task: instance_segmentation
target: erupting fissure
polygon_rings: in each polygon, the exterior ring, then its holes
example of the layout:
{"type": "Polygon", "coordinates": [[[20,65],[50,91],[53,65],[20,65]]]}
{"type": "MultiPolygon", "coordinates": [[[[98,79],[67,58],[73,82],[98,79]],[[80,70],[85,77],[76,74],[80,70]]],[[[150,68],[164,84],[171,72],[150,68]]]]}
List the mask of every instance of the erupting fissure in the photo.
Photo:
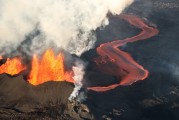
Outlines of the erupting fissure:
{"type": "Polygon", "coordinates": [[[59,53],[56,57],[54,53],[51,49],[50,49],[46,51],[42,57],[42,58],[39,62],[38,56],[34,54],[33,58],[31,71],[29,76],[29,80],[28,80],[31,84],[36,85],[41,84],[48,81],[64,81],[73,82],[73,77],[72,79],[73,73],[71,72],[69,72],[65,70],[64,61],[64,55],[61,53],[59,53]]]}
{"type": "MultiPolygon", "coordinates": [[[[59,53],[56,57],[52,49],[48,49],[43,55],[41,59],[39,60],[36,54],[33,55],[32,64],[30,72],[28,79],[29,82],[34,85],[38,85],[48,81],[63,81],[74,82],[73,78],[73,73],[74,72],[65,70],[64,61],[64,55],[61,53],[59,53]]],[[[0,66],[0,74],[5,73],[12,75],[18,74],[24,70],[26,70],[26,68],[22,63],[21,59],[17,58],[11,58],[13,59],[8,58],[5,63],[0,66]]],[[[3,58],[2,56],[1,59],[3,58]]]]}
{"type": "Polygon", "coordinates": [[[107,74],[114,75],[112,76],[116,76],[121,79],[119,79],[119,83],[103,87],[99,86],[100,87],[89,87],[88,89],[96,91],[101,92],[113,89],[121,85],[130,85],[135,82],[139,80],[143,80],[148,77],[148,74],[149,72],[136,62],[128,53],[123,51],[118,48],[130,42],[134,42],[139,40],[143,40],[149,38],[158,34],[158,29],[151,27],[145,24],[141,19],[136,16],[132,15],[127,15],[123,14],[118,17],[127,21],[132,25],[138,28],[142,29],[142,31],[137,35],[130,38],[127,38],[123,40],[117,40],[112,42],[101,44],[97,49],[97,53],[101,56],[95,59],[95,61],[100,71],[101,71],[107,74]],[[113,65],[112,67],[110,66],[113,65]]]}
{"type": "MultiPolygon", "coordinates": [[[[12,75],[14,75],[18,74],[22,71],[26,69],[26,68],[22,63],[20,58],[16,57],[11,59],[9,58],[7,59],[5,63],[0,66],[0,74],[5,73],[12,75]]],[[[0,60],[3,59],[2,55],[1,57],[0,55],[0,60]]]]}

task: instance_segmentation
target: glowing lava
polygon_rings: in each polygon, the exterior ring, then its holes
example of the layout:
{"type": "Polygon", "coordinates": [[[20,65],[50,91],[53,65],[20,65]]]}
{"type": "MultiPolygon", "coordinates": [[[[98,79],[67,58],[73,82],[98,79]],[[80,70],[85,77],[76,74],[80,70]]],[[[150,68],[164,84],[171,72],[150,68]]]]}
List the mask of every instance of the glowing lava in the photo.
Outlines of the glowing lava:
{"type": "Polygon", "coordinates": [[[34,85],[42,84],[43,83],[49,81],[64,81],[73,82],[73,77],[72,79],[73,73],[71,72],[65,71],[64,62],[64,57],[62,53],[61,53],[56,56],[55,56],[54,52],[50,49],[46,51],[42,57],[42,58],[39,62],[39,60],[36,54],[35,56],[34,54],[32,62],[32,66],[29,77],[29,82],[34,85]]]}
{"type": "Polygon", "coordinates": [[[142,29],[142,31],[137,35],[130,38],[127,38],[123,40],[117,40],[112,42],[101,44],[97,49],[97,53],[101,56],[95,59],[95,61],[100,71],[101,71],[107,74],[114,75],[112,76],[116,76],[121,79],[119,79],[119,83],[103,87],[92,87],[88,88],[88,89],[96,91],[101,92],[113,89],[121,85],[130,85],[135,82],[139,80],[143,80],[148,77],[148,71],[145,69],[140,65],[126,52],[120,50],[119,47],[124,45],[130,42],[134,42],[140,40],[146,39],[151,37],[157,35],[159,31],[155,28],[151,27],[147,25],[139,18],[135,16],[131,15],[126,15],[122,14],[124,15],[120,15],[120,19],[121,18],[127,21],[132,25],[138,28],[142,29]]]}
{"type": "MultiPolygon", "coordinates": [[[[9,57],[6,61],[6,63],[5,63],[0,66],[0,74],[5,73],[12,75],[14,75],[18,74],[22,71],[26,69],[26,68],[22,63],[20,58],[15,57],[15,58],[10,59],[9,57]]],[[[0,57],[1,60],[3,58],[1,57],[0,57]]]]}
{"type": "MultiPolygon", "coordinates": [[[[73,72],[71,71],[67,71],[65,70],[64,61],[64,55],[61,53],[59,53],[56,57],[54,53],[51,49],[50,49],[46,51],[40,60],[38,59],[37,55],[34,54],[32,60],[32,64],[30,72],[28,81],[32,84],[35,85],[41,84],[48,81],[63,81],[74,82],[73,78],[73,72]]],[[[21,59],[17,58],[11,58],[13,59],[7,58],[6,62],[0,66],[0,74],[5,73],[12,75],[18,74],[24,70],[26,70],[26,68],[22,63],[21,59]]],[[[0,57],[0,61],[2,58],[3,57],[0,57]]]]}

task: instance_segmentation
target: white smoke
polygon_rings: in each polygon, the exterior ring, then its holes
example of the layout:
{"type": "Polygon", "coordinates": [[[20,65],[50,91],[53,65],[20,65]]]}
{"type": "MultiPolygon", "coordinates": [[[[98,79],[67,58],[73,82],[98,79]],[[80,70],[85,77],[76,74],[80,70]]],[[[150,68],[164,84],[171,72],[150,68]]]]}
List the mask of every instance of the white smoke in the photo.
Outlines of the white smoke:
{"type": "Polygon", "coordinates": [[[84,78],[85,71],[86,63],[84,63],[84,62],[80,60],[77,60],[76,59],[75,64],[72,68],[72,69],[74,73],[74,77],[73,78],[75,82],[74,83],[75,87],[72,93],[69,98],[69,100],[75,99],[78,95],[79,93],[80,88],[81,90],[82,85],[82,81],[84,78]]]}
{"type": "Polygon", "coordinates": [[[95,36],[92,31],[95,31],[98,27],[103,26],[108,24],[107,13],[110,12],[113,14],[120,14],[125,7],[131,4],[134,0],[0,0],[0,54],[10,53],[12,50],[16,50],[26,38],[28,36],[36,29],[40,30],[40,34],[32,40],[33,44],[31,44],[30,48],[33,53],[38,49],[42,49],[44,47],[48,47],[52,43],[58,47],[62,48],[71,53],[75,54],[79,56],[84,52],[92,48],[96,40],[95,36]],[[40,45],[37,38],[42,39],[40,45]]]}

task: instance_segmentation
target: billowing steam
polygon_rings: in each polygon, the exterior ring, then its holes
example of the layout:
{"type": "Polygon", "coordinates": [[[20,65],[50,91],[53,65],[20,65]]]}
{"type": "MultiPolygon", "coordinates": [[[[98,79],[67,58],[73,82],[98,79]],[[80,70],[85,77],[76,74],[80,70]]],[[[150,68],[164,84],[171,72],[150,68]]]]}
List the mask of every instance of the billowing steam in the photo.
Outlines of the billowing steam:
{"type": "Polygon", "coordinates": [[[72,69],[74,73],[74,77],[73,78],[75,82],[74,85],[75,83],[75,87],[70,97],[69,96],[69,100],[75,99],[78,95],[78,91],[81,89],[82,85],[82,80],[84,79],[85,69],[86,63],[84,63],[84,62],[80,60],[76,60],[75,64],[76,65],[72,67],[72,69]]]}
{"type": "Polygon", "coordinates": [[[32,38],[32,43],[29,45],[32,53],[36,52],[36,50],[40,49],[46,48],[52,44],[56,45],[56,47],[60,47],[73,54],[80,55],[84,52],[92,48],[96,40],[95,36],[92,31],[96,30],[98,27],[109,24],[106,16],[109,11],[113,14],[120,14],[125,7],[131,4],[134,0],[0,0],[0,55],[4,54],[9,53],[17,48],[24,41],[35,31],[39,31],[40,32],[37,36],[32,38]]]}

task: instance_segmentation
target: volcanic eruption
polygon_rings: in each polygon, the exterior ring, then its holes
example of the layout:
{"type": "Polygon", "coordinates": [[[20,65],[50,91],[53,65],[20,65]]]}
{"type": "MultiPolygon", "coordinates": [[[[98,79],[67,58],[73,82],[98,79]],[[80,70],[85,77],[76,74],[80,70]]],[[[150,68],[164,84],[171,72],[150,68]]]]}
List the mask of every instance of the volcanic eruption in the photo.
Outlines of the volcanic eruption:
{"type": "MultiPolygon", "coordinates": [[[[14,75],[18,74],[22,71],[25,70],[25,67],[22,63],[20,58],[11,58],[13,59],[8,58],[5,63],[0,66],[0,74],[5,73],[12,75],[14,75]]],[[[3,58],[2,56],[0,60],[4,59],[3,58]]]]}
{"type": "Polygon", "coordinates": [[[54,55],[53,51],[49,49],[49,50],[46,51],[42,57],[40,63],[36,55],[33,56],[32,65],[29,77],[29,80],[28,80],[31,84],[36,85],[41,84],[50,80],[54,80],[61,81],[65,80],[69,82],[74,82],[73,78],[72,77],[72,72],[68,72],[65,70],[64,63],[64,57],[62,53],[61,53],[56,56],[54,55]]]}
{"type": "MultiPolygon", "coordinates": [[[[146,39],[158,34],[158,30],[155,28],[148,26],[139,18],[135,16],[131,15],[126,15],[124,14],[119,16],[120,18],[125,20],[129,22],[130,24],[142,29],[142,32],[135,36],[130,38],[127,38],[123,40],[117,40],[109,43],[105,43],[101,45],[97,48],[97,51],[100,56],[101,57],[96,58],[95,61],[101,71],[114,76],[119,76],[119,84],[112,85],[105,87],[91,87],[87,89],[89,89],[97,91],[106,91],[114,88],[120,85],[130,85],[135,82],[139,80],[144,80],[148,75],[148,71],[146,70],[133,59],[128,53],[121,51],[118,47],[126,44],[129,42],[134,42],[140,40],[146,39]],[[109,63],[111,63],[113,67],[114,66],[115,66],[112,71],[110,67],[109,63]],[[120,76],[122,76],[122,80],[120,80],[120,76]]],[[[74,83],[73,76],[73,72],[71,71],[67,71],[65,70],[64,61],[64,57],[62,53],[59,53],[56,57],[53,51],[53,50],[50,49],[45,52],[40,61],[39,60],[36,54],[33,55],[31,68],[28,81],[32,84],[35,85],[41,84],[45,82],[53,80],[56,81],[65,81],[74,83]]],[[[22,65],[22,61],[17,58],[9,59],[9,57],[5,63],[5,64],[1,65],[0,68],[0,73],[6,73],[12,75],[17,74],[24,70],[26,67],[22,65]]]]}
{"type": "Polygon", "coordinates": [[[1,73],[6,73],[12,75],[23,74],[23,71],[25,71],[25,77],[29,83],[34,85],[38,85],[48,81],[65,81],[74,83],[78,90],[82,85],[84,70],[86,63],[81,60],[70,55],[64,55],[67,53],[73,54],[79,57],[83,53],[94,47],[96,39],[94,31],[101,26],[105,26],[109,23],[108,20],[107,15],[109,12],[113,14],[120,14],[124,8],[130,5],[134,0],[122,1],[103,1],[99,0],[94,2],[90,0],[80,1],[70,1],[58,0],[55,2],[48,0],[45,2],[29,1],[23,2],[20,0],[14,0],[16,1],[7,2],[3,1],[3,7],[1,10],[1,17],[0,26],[1,31],[0,38],[1,42],[0,47],[0,51],[2,58],[7,59],[5,63],[1,65],[1,73]],[[13,5],[15,4],[19,5],[18,7],[13,5]],[[63,50],[59,52],[58,49],[63,50]],[[18,29],[20,25],[21,29],[18,29]],[[12,16],[6,16],[9,15],[14,15],[12,16]],[[58,52],[54,52],[57,50],[58,52]]]}
{"type": "Polygon", "coordinates": [[[29,1],[18,0],[10,1],[1,0],[3,8],[0,8],[0,28],[1,32],[0,37],[1,44],[0,45],[0,95],[2,99],[0,97],[0,105],[3,109],[7,108],[26,113],[31,113],[37,110],[51,106],[58,105],[64,105],[62,114],[68,115],[76,119],[86,118],[93,119],[89,112],[91,111],[84,105],[80,103],[85,99],[85,92],[104,93],[114,90],[120,86],[126,87],[132,85],[138,81],[144,80],[149,76],[150,72],[132,56],[133,55],[120,48],[130,43],[132,44],[142,40],[146,40],[160,33],[156,26],[149,25],[145,20],[140,17],[133,14],[126,14],[122,12],[125,8],[132,4],[134,0],[83,0],[73,0],[69,1],[65,0],[60,0],[50,1],[52,0],[38,1],[35,0],[29,1]],[[113,40],[109,42],[104,42],[98,46],[96,46],[96,32],[99,28],[103,28],[109,24],[109,20],[110,14],[120,20],[125,22],[134,28],[137,28],[140,32],[133,36],[129,36],[121,40],[113,40]],[[101,73],[108,76],[108,75],[115,79],[115,83],[110,83],[106,85],[102,85],[102,82],[96,85],[85,85],[90,79],[85,76],[89,61],[93,61],[97,70],[95,74],[101,73]],[[93,58],[86,61],[80,56],[91,49],[95,49],[98,57],[93,58]]]}
{"type": "MultiPolygon", "coordinates": [[[[30,72],[28,78],[29,83],[33,84],[34,85],[42,84],[42,83],[53,80],[59,81],[63,81],[65,80],[69,82],[74,82],[72,76],[72,72],[69,72],[65,70],[64,63],[64,57],[61,53],[56,56],[54,54],[52,50],[50,49],[46,51],[42,57],[42,58],[39,63],[39,61],[38,57],[34,54],[32,60],[32,64],[30,72]]],[[[7,58],[6,62],[0,66],[0,74],[5,73],[12,75],[16,75],[25,70],[26,70],[27,66],[26,68],[24,64],[23,66],[22,60],[19,58],[11,58],[13,59],[7,58]]]]}

